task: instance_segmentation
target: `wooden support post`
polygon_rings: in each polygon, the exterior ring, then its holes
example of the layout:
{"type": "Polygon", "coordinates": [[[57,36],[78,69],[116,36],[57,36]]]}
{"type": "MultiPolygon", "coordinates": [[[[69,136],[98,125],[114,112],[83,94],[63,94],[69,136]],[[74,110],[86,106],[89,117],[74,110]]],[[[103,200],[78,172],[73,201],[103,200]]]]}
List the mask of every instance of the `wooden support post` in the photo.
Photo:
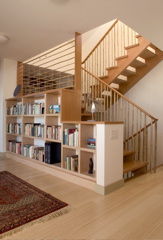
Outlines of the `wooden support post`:
{"type": "Polygon", "coordinates": [[[74,86],[76,91],[81,91],[81,34],[77,33],[75,33],[75,81],[74,86]]]}
{"type": "Polygon", "coordinates": [[[18,62],[17,67],[17,85],[21,85],[21,89],[18,96],[22,96],[23,94],[23,63],[22,62],[18,62]]]}

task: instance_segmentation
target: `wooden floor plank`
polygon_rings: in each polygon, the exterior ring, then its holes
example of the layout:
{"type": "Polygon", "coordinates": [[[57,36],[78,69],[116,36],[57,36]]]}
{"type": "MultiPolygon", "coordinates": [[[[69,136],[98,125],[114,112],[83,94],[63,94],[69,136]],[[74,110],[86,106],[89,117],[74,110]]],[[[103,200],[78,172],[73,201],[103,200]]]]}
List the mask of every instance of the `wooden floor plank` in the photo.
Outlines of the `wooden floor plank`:
{"type": "Polygon", "coordinates": [[[124,187],[105,196],[100,195],[92,191],[74,184],[70,183],[58,178],[17,162],[10,159],[0,158],[0,167],[1,171],[6,170],[14,174],[37,187],[68,203],[71,207],[71,211],[64,215],[42,223],[36,224],[4,239],[8,239],[17,240],[21,239],[25,240],[30,239],[44,240],[55,239],[96,239],[119,240],[139,240],[152,239],[163,240],[163,166],[158,169],[156,173],[148,173],[125,183],[124,187]]]}

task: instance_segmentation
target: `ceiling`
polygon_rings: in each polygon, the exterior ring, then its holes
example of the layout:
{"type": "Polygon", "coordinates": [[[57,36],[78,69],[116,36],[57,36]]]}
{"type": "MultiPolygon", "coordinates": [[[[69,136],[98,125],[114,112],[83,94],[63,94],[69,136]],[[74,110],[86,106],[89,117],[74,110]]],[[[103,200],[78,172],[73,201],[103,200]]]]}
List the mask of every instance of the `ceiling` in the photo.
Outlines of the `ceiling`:
{"type": "Polygon", "coordinates": [[[73,38],[75,32],[84,33],[92,29],[117,18],[142,35],[163,51],[163,32],[162,28],[163,18],[163,0],[84,0],[0,0],[0,32],[5,34],[9,37],[9,41],[0,45],[0,58],[6,58],[21,61],[26,60],[34,56],[73,38]]]}

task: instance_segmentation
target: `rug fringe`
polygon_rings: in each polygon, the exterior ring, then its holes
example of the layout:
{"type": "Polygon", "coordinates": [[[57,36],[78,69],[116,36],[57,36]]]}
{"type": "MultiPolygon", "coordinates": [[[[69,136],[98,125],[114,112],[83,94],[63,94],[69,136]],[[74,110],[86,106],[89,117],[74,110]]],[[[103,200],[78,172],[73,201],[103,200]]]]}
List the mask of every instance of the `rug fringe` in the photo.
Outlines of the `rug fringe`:
{"type": "Polygon", "coordinates": [[[70,212],[71,209],[72,211],[72,207],[68,206],[67,206],[63,208],[44,216],[38,219],[32,221],[21,226],[11,230],[4,233],[0,234],[0,239],[4,238],[5,237],[10,236],[21,231],[26,228],[33,226],[35,224],[43,222],[48,221],[57,217],[65,214],[66,213],[70,212]]]}

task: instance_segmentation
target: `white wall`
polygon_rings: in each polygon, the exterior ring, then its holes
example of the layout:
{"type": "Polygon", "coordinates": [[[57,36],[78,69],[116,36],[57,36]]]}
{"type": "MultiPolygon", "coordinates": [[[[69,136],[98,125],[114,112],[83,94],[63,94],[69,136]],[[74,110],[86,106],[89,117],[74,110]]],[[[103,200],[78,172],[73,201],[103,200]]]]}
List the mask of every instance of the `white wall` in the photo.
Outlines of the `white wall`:
{"type": "Polygon", "coordinates": [[[158,65],[150,72],[138,83],[128,92],[127,92],[126,96],[137,104],[149,113],[155,117],[159,119],[158,124],[158,145],[157,150],[158,154],[157,161],[157,165],[163,164],[163,144],[162,146],[163,140],[163,62],[162,62],[158,65]]]}
{"type": "Polygon", "coordinates": [[[16,86],[17,80],[17,61],[15,61],[7,59],[2,59],[0,62],[0,152],[5,152],[6,147],[5,144],[6,139],[5,137],[6,123],[5,116],[6,118],[5,103],[5,99],[13,97],[13,93],[16,86]]]}
{"type": "Polygon", "coordinates": [[[83,34],[82,35],[82,62],[87,56],[100,40],[109,29],[111,27],[115,20],[111,21],[98,27],[83,34]]]}
{"type": "Polygon", "coordinates": [[[108,186],[119,181],[123,179],[123,124],[98,124],[96,125],[97,129],[97,144],[96,155],[97,153],[96,160],[97,162],[96,183],[101,186],[108,186]],[[114,134],[115,136],[112,135],[114,134]]]}

